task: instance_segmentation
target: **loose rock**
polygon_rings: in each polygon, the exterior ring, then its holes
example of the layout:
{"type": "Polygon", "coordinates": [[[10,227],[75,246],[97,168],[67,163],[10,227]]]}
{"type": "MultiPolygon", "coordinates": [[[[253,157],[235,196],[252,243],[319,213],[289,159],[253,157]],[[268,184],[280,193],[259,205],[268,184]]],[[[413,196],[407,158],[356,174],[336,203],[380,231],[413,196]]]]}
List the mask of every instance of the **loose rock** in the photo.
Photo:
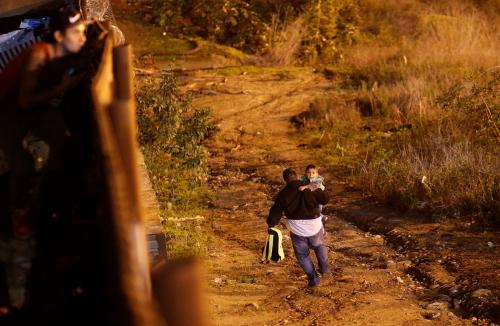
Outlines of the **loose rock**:
{"type": "Polygon", "coordinates": [[[439,318],[441,315],[441,313],[439,312],[431,312],[425,311],[427,312],[423,312],[422,315],[425,319],[432,320],[439,318]]]}
{"type": "Polygon", "coordinates": [[[479,289],[472,292],[471,297],[471,299],[475,299],[483,301],[489,299],[490,299],[494,296],[491,290],[485,289],[479,289]]]}
{"type": "Polygon", "coordinates": [[[353,278],[349,276],[345,276],[338,278],[337,281],[340,282],[348,283],[353,281],[353,278]]]}
{"type": "Polygon", "coordinates": [[[436,297],[436,300],[443,302],[450,302],[452,301],[451,297],[448,297],[450,296],[443,294],[441,294],[436,297]]]}
{"type": "Polygon", "coordinates": [[[249,303],[245,305],[245,309],[246,308],[253,311],[257,311],[259,309],[259,305],[257,303],[253,302],[251,303],[249,303]]]}
{"type": "Polygon", "coordinates": [[[426,308],[426,309],[431,310],[443,310],[448,308],[448,303],[442,302],[434,302],[432,303],[427,305],[426,308]]]}

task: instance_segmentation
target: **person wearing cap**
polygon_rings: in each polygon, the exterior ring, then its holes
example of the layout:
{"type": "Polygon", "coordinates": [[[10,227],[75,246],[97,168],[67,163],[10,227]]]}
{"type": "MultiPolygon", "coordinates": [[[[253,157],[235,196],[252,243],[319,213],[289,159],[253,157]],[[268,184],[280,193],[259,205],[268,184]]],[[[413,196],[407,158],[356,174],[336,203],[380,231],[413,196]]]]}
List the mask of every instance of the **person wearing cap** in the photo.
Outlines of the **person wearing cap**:
{"type": "Polygon", "coordinates": [[[44,89],[40,84],[45,76],[39,76],[40,68],[51,61],[64,56],[77,53],[81,50],[86,41],[85,30],[86,27],[80,13],[72,10],[60,10],[50,21],[50,27],[49,42],[42,42],[34,45],[26,59],[25,72],[23,78],[21,79],[18,98],[21,109],[28,109],[46,102],[61,93],[70,86],[74,84],[76,78],[69,76],[63,76],[62,82],[48,89],[44,89]]]}
{"type": "MultiPolygon", "coordinates": [[[[55,170],[59,168],[58,163],[54,164],[54,157],[61,153],[65,130],[63,117],[57,106],[58,99],[64,92],[78,83],[80,77],[71,75],[71,67],[67,64],[61,69],[52,69],[52,63],[57,60],[79,52],[86,42],[86,26],[80,13],[66,9],[57,12],[50,20],[48,40],[37,43],[26,49],[13,60],[0,75],[0,101],[2,105],[0,109],[0,149],[8,163],[7,171],[2,171],[2,185],[8,187],[9,205],[7,216],[0,216],[1,220],[10,219],[10,223],[2,223],[2,225],[11,225],[9,230],[2,229],[0,233],[20,239],[33,239],[33,222],[36,217],[35,209],[39,200],[37,192],[41,182],[41,171],[45,176],[48,166],[55,170]]],[[[19,262],[10,262],[12,268],[23,267],[25,272],[20,271],[15,280],[9,283],[9,294],[11,306],[19,308],[23,306],[26,280],[30,267],[30,258],[19,262]]],[[[28,251],[18,255],[29,258],[33,253],[28,251]]],[[[5,209],[0,214],[4,215],[5,209]]]]}
{"type": "Polygon", "coordinates": [[[0,75],[0,98],[3,107],[0,111],[0,148],[4,153],[8,163],[10,201],[11,213],[15,216],[21,216],[13,221],[14,234],[18,233],[22,235],[29,233],[28,227],[24,227],[25,223],[20,223],[18,228],[16,221],[22,221],[26,219],[26,206],[30,205],[29,185],[33,183],[30,177],[34,169],[42,170],[48,163],[61,149],[64,132],[64,122],[61,114],[54,104],[64,91],[74,86],[79,80],[79,76],[71,76],[69,72],[71,67],[55,70],[45,69],[53,62],[68,55],[75,54],[81,50],[86,41],[85,30],[86,26],[80,13],[69,9],[60,9],[50,20],[50,29],[47,41],[37,43],[26,49],[13,60],[0,75]],[[32,156],[33,160],[28,159],[32,156]]]}

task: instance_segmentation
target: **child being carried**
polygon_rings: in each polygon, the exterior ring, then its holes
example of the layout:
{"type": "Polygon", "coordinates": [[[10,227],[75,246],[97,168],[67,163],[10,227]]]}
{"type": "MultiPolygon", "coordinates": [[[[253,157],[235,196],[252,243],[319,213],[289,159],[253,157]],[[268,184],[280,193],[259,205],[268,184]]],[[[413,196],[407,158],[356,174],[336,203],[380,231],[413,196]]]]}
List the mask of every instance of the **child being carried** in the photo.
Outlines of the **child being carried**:
{"type": "MultiPolygon", "coordinates": [[[[306,184],[299,187],[299,191],[303,191],[307,189],[314,191],[321,189],[323,192],[325,189],[324,182],[324,178],[318,173],[318,169],[314,164],[309,164],[305,170],[305,175],[301,176],[300,180],[306,184]]],[[[329,217],[322,215],[323,205],[319,205],[320,215],[322,219],[323,225],[329,217]]]]}

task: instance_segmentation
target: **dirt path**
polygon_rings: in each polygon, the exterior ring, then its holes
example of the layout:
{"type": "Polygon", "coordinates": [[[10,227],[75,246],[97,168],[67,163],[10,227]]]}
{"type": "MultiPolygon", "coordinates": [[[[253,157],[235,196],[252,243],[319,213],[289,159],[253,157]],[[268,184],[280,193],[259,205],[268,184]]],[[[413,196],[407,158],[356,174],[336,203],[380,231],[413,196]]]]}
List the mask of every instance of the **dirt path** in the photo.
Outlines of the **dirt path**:
{"type": "MultiPolygon", "coordinates": [[[[272,203],[272,198],[282,186],[281,171],[290,166],[302,171],[307,163],[315,162],[309,153],[298,146],[301,141],[289,122],[290,117],[305,110],[312,99],[328,90],[332,86],[319,75],[308,72],[292,74],[240,75],[224,77],[205,72],[198,72],[188,76],[184,88],[197,94],[193,105],[211,107],[215,116],[220,120],[220,130],[209,143],[211,176],[210,182],[218,197],[212,208],[211,239],[209,243],[207,260],[210,309],[215,325],[416,325],[432,323],[438,325],[464,325],[469,323],[458,318],[442,304],[438,309],[424,309],[425,303],[418,301],[415,293],[424,289],[402,272],[408,260],[384,245],[382,237],[366,234],[355,227],[333,216],[326,225],[330,264],[334,267],[334,280],[312,291],[306,287],[306,280],[293,255],[289,236],[284,241],[286,260],[275,264],[260,264],[260,250],[266,238],[265,218],[272,203]]],[[[337,183],[327,174],[327,189],[334,189],[334,197],[345,190],[344,185],[337,183]]],[[[342,198],[342,205],[348,205],[357,198],[342,198]]],[[[331,203],[325,210],[332,212],[331,203]]],[[[289,233],[281,226],[285,234],[289,233]]]]}

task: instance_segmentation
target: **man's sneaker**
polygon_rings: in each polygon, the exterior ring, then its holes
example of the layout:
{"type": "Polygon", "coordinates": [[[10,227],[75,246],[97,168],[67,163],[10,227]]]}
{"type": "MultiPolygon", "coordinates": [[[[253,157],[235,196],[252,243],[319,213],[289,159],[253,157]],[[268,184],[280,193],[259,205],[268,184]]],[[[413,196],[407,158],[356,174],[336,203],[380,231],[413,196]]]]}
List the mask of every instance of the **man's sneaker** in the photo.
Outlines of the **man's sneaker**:
{"type": "Polygon", "coordinates": [[[320,285],[319,281],[316,283],[309,282],[308,284],[308,288],[315,288],[319,286],[320,285]]]}
{"type": "Polygon", "coordinates": [[[319,286],[320,284],[321,277],[320,276],[316,276],[313,280],[309,280],[308,285],[309,288],[311,288],[319,286]]]}

